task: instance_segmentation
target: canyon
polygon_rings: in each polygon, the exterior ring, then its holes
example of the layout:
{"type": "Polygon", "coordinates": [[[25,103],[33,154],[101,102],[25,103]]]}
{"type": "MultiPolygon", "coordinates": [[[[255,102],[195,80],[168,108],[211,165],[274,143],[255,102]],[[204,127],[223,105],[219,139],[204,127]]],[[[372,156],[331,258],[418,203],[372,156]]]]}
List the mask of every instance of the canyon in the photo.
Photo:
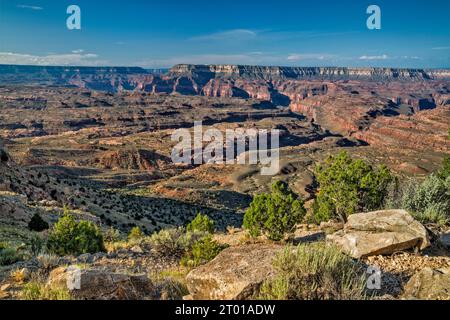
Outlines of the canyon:
{"type": "MultiPolygon", "coordinates": [[[[14,66],[2,65],[0,69],[0,84],[34,85],[42,86],[35,95],[31,94],[11,98],[6,92],[8,88],[0,88],[0,96],[5,105],[22,102],[23,108],[30,104],[35,109],[46,110],[56,103],[62,103],[65,111],[73,110],[89,112],[90,107],[106,108],[118,105],[145,105],[148,95],[163,95],[202,96],[214,98],[238,98],[244,101],[257,100],[251,104],[266,111],[258,111],[260,117],[265,112],[267,117],[277,108],[306,116],[310,122],[333,134],[352,137],[384,149],[403,147],[413,150],[427,150],[447,153],[449,148],[446,132],[449,123],[450,87],[450,69],[342,68],[333,67],[325,68],[245,66],[229,65],[177,65],[168,70],[160,69],[147,70],[135,67],[62,67],[14,66]],[[52,96],[57,94],[58,88],[64,87],[73,95],[58,102],[47,99],[45,89],[52,96]],[[73,88],[86,89],[82,93],[73,88]]],[[[31,119],[20,125],[12,119],[8,121],[4,118],[0,128],[19,134],[43,135],[43,124],[31,119]]],[[[86,114],[86,117],[61,121],[57,128],[77,128],[104,126],[106,119],[86,114]]],[[[178,125],[170,123],[176,112],[171,105],[164,110],[158,111],[160,128],[174,128],[178,125]]],[[[149,115],[144,115],[146,110],[138,110],[142,115],[130,114],[118,118],[119,122],[148,121],[149,115]]],[[[232,121],[245,118],[247,110],[242,110],[238,113],[228,114],[228,120],[223,117],[219,121],[232,121]]],[[[180,125],[185,126],[194,118],[180,125]]],[[[54,132],[48,128],[46,134],[54,132]]],[[[214,106],[214,111],[221,109],[214,106]]]]}
{"type": "Polygon", "coordinates": [[[168,70],[159,69],[147,70],[135,67],[50,67],[1,65],[0,70],[0,135],[14,164],[9,167],[21,172],[9,175],[2,188],[11,191],[25,190],[27,198],[68,203],[84,212],[94,212],[110,225],[125,230],[136,224],[149,232],[174,224],[185,224],[198,209],[216,217],[220,225],[237,224],[252,195],[266,191],[274,179],[287,181],[294,191],[311,200],[314,193],[313,166],[330,154],[345,150],[374,164],[386,164],[399,175],[414,176],[425,175],[436,170],[450,150],[448,131],[450,120],[450,70],[437,70],[329,68],[302,68],[222,65],[178,65],[168,70]],[[185,128],[193,130],[194,121],[202,121],[205,129],[253,129],[280,130],[280,171],[273,177],[261,176],[258,165],[175,165],[171,160],[171,151],[175,144],[170,138],[174,129],[185,128]],[[57,180],[49,187],[44,184],[53,177],[57,180]]]}
{"type": "MultiPolygon", "coordinates": [[[[373,166],[386,165],[401,182],[420,181],[439,169],[444,158],[450,154],[449,126],[450,122],[450,70],[414,70],[404,69],[306,68],[216,65],[177,65],[170,69],[146,69],[130,67],[53,67],[0,65],[0,242],[8,242],[17,247],[34,240],[27,223],[37,214],[52,226],[66,209],[79,219],[90,221],[99,226],[106,235],[117,231],[122,240],[135,226],[148,235],[174,227],[185,226],[200,212],[215,220],[216,231],[212,236],[219,242],[231,247],[209,263],[181,276],[181,282],[188,282],[189,299],[208,298],[223,285],[228,298],[241,297],[241,289],[261,282],[272,268],[271,260],[282,246],[251,241],[242,226],[244,213],[255,195],[268,192],[273,182],[282,180],[305,201],[306,217],[293,234],[296,244],[322,241],[325,232],[334,232],[334,221],[318,225],[309,223],[319,187],[315,171],[318,165],[329,156],[345,151],[353,158],[363,160],[373,166]],[[279,168],[272,177],[262,174],[262,164],[172,163],[171,154],[176,142],[171,139],[173,132],[182,128],[193,134],[195,121],[203,122],[203,130],[215,129],[225,135],[227,130],[276,130],[280,131],[279,168]],[[207,279],[219,279],[213,284],[207,279]]],[[[48,275],[49,282],[63,278],[69,265],[85,265],[82,276],[104,282],[106,286],[89,287],[83,291],[87,299],[123,298],[123,287],[118,290],[114,279],[122,279],[128,297],[155,297],[145,273],[174,274],[180,270],[178,258],[145,245],[124,240],[106,253],[57,258],[62,264],[48,275]]],[[[423,269],[449,267],[448,251],[436,239],[449,233],[447,229],[437,230],[430,247],[422,254],[404,252],[390,256],[370,256],[364,262],[378,264],[385,271],[382,294],[389,294],[388,299],[400,298],[406,281],[423,269]]],[[[0,299],[18,297],[16,291],[24,285],[12,282],[10,272],[35,267],[32,260],[0,268],[0,299]]],[[[386,238],[364,233],[363,245],[386,244],[386,238]]],[[[373,212],[372,216],[410,216],[395,210],[391,212],[373,212]]],[[[248,151],[235,155],[236,159],[245,159],[252,154],[248,151]]],[[[155,281],[167,281],[170,277],[158,275],[155,281]]],[[[172,298],[181,300],[186,293],[179,292],[172,298]]],[[[352,236],[340,233],[336,241],[352,236]]],[[[167,294],[157,294],[157,298],[168,299],[167,294]]],[[[440,279],[428,282],[439,287],[440,279]]],[[[388,239],[405,236],[397,233],[388,239]]],[[[386,225],[398,225],[393,219],[386,225]]],[[[229,147],[222,141],[224,152],[229,147]]]]}

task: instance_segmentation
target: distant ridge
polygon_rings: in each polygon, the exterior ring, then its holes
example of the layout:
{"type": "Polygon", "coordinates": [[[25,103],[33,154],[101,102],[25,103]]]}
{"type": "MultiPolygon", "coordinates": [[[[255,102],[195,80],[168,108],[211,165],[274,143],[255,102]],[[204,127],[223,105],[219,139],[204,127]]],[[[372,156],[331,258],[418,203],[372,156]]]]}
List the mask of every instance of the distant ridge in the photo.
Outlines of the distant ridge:
{"type": "Polygon", "coordinates": [[[290,79],[320,79],[324,80],[328,79],[332,80],[337,79],[358,79],[381,80],[433,80],[450,79],[450,69],[417,69],[395,68],[360,68],[338,67],[288,67],[266,66],[232,65],[202,65],[180,64],[170,69],[169,75],[173,76],[177,76],[221,78],[238,78],[263,80],[290,79]]]}
{"type": "Polygon", "coordinates": [[[132,74],[141,74],[148,73],[145,69],[138,67],[121,67],[111,66],[113,67],[105,66],[94,67],[86,66],[47,66],[25,65],[4,65],[0,64],[0,74],[24,74],[22,73],[34,74],[38,73],[57,74],[65,73],[72,74],[82,74],[109,73],[132,74]]]}
{"type": "Polygon", "coordinates": [[[357,68],[335,67],[292,67],[229,65],[202,65],[180,64],[168,69],[146,69],[138,67],[119,67],[109,66],[95,67],[61,66],[0,65],[0,85],[35,85],[76,87],[110,92],[131,91],[142,91],[154,93],[170,93],[238,96],[244,97],[249,96],[241,82],[252,83],[259,82],[263,87],[269,84],[270,90],[280,82],[300,80],[338,81],[353,80],[384,82],[400,81],[405,82],[442,81],[450,80],[450,69],[413,69],[391,68],[357,68]]]}
{"type": "Polygon", "coordinates": [[[86,87],[85,83],[93,81],[94,83],[90,88],[92,89],[106,91],[117,91],[117,87],[124,81],[133,76],[146,76],[151,74],[151,72],[139,67],[112,67],[64,66],[45,66],[23,65],[0,65],[0,84],[5,85],[46,85],[86,87]]]}

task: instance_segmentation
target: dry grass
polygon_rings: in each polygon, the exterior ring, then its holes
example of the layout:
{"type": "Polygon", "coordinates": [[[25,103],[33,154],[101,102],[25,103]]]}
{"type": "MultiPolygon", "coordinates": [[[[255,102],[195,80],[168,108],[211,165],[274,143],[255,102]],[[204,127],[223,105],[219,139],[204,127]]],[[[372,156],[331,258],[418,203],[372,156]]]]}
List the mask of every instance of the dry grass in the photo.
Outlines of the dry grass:
{"type": "Polygon", "coordinates": [[[263,283],[259,298],[273,300],[354,300],[365,299],[365,279],[364,274],[359,266],[350,258],[341,253],[335,246],[329,246],[324,243],[313,243],[315,244],[300,245],[295,249],[289,247],[275,259],[274,266],[277,271],[277,275],[273,278],[263,283]]]}
{"type": "Polygon", "coordinates": [[[21,299],[26,300],[70,300],[71,298],[69,291],[62,289],[49,287],[41,282],[37,281],[33,281],[26,284],[23,288],[20,294],[21,299]]]}
{"type": "Polygon", "coordinates": [[[189,294],[186,284],[186,276],[189,270],[187,268],[179,267],[180,268],[168,269],[164,270],[160,272],[151,273],[149,277],[159,289],[161,293],[161,300],[182,300],[183,297],[189,294]]]}
{"type": "Polygon", "coordinates": [[[29,275],[29,271],[26,269],[18,269],[11,271],[10,276],[10,278],[17,284],[21,284],[25,282],[28,279],[29,275]]]}

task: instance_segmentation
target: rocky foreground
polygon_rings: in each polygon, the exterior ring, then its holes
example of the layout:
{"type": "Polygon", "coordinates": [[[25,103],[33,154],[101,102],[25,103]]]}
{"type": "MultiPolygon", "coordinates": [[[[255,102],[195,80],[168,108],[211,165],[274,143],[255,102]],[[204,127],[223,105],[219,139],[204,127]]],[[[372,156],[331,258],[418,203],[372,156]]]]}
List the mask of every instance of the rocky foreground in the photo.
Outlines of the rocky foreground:
{"type": "MultiPolygon", "coordinates": [[[[46,287],[67,292],[70,299],[164,299],[241,300],[258,298],[263,284],[276,277],[280,271],[273,261],[286,250],[295,252],[295,246],[337,245],[344,253],[350,255],[360,267],[368,283],[374,270],[380,270],[379,288],[372,289],[366,299],[450,299],[450,265],[448,232],[440,236],[432,233],[401,209],[357,214],[353,215],[347,224],[325,223],[319,227],[310,225],[299,226],[287,243],[272,243],[265,240],[250,240],[245,231],[233,229],[226,234],[216,234],[215,239],[219,242],[230,246],[210,262],[193,269],[180,267],[177,259],[158,250],[143,239],[135,242],[123,243],[119,246],[110,246],[107,253],[87,254],[75,257],[40,256],[0,269],[0,297],[4,299],[17,299],[24,298],[23,288],[28,281],[39,279],[46,287]]],[[[325,283],[323,288],[312,289],[311,295],[317,290],[328,290],[325,283]]],[[[306,274],[301,276],[308,282],[306,274]]]]}
{"type": "MultiPolygon", "coordinates": [[[[56,199],[52,197],[51,186],[67,193],[74,192],[72,188],[80,188],[69,181],[58,181],[58,177],[22,168],[13,162],[7,152],[0,148],[0,186],[3,190],[0,194],[0,242],[14,240],[18,251],[27,252],[19,261],[6,263],[0,269],[0,299],[119,299],[123,300],[148,299],[214,299],[305,299],[450,299],[450,231],[444,227],[424,226],[403,210],[389,210],[362,213],[351,215],[345,224],[331,221],[320,225],[298,225],[295,232],[280,242],[271,242],[264,238],[251,239],[246,231],[229,227],[227,233],[217,232],[212,236],[216,242],[227,247],[211,261],[197,266],[186,266],[179,255],[173,253],[167,246],[162,249],[145,235],[127,241],[114,239],[107,240],[105,252],[75,256],[61,256],[28,252],[29,243],[36,245],[26,225],[37,212],[53,225],[62,209],[56,199]],[[280,281],[285,271],[276,261],[285,254],[295,254],[296,250],[303,250],[311,259],[301,260],[308,268],[295,274],[303,285],[308,285],[312,279],[319,278],[321,286],[304,287],[293,296],[276,296],[267,292],[274,281],[280,281]],[[321,273],[321,266],[328,264],[330,260],[324,260],[316,265],[317,270],[308,266],[318,252],[327,252],[352,265],[352,278],[364,281],[353,292],[333,291],[332,281],[341,273],[338,265],[331,274],[321,273]],[[374,274],[380,276],[374,283],[380,286],[367,286],[374,274]],[[39,178],[42,183],[28,182],[39,178]]],[[[80,210],[71,212],[81,220],[87,220],[107,230],[102,218],[80,210]]],[[[3,259],[10,257],[3,255],[7,249],[0,249],[3,259]]],[[[98,199],[106,195],[96,190],[98,199]]]]}

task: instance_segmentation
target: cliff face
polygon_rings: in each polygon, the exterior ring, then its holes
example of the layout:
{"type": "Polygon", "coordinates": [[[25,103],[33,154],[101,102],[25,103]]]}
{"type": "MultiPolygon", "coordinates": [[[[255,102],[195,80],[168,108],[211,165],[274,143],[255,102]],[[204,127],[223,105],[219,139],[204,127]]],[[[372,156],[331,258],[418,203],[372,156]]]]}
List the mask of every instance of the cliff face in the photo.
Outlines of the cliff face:
{"type": "Polygon", "coordinates": [[[373,145],[382,147],[388,151],[397,150],[427,150],[440,153],[449,153],[450,147],[450,141],[446,133],[449,127],[450,112],[450,108],[439,108],[425,112],[421,112],[410,116],[401,115],[397,117],[380,117],[375,120],[367,130],[359,131],[354,134],[355,137],[373,145]]]}
{"type": "Polygon", "coordinates": [[[420,80],[443,79],[450,79],[450,70],[442,69],[443,70],[410,69],[384,68],[356,68],[334,67],[281,67],[222,65],[185,65],[177,65],[170,69],[169,75],[173,77],[178,77],[183,76],[195,78],[240,78],[256,80],[272,80],[279,79],[283,80],[288,79],[300,80],[305,79],[319,79],[323,80],[350,79],[360,79],[380,81],[383,80],[420,80]]]}
{"type": "Polygon", "coordinates": [[[450,147],[447,137],[448,124],[450,120],[450,70],[436,70],[373,68],[300,68],[276,67],[220,65],[205,66],[189,65],[176,65],[163,79],[173,84],[173,92],[211,96],[254,98],[269,101],[276,105],[289,107],[293,111],[303,114],[323,128],[347,136],[352,136],[375,146],[388,150],[396,149],[431,150],[446,153],[450,147]]]}
{"type": "MultiPolygon", "coordinates": [[[[124,90],[134,90],[150,92],[176,92],[184,94],[202,94],[216,96],[236,96],[240,97],[255,96],[254,91],[266,86],[275,86],[282,81],[318,80],[323,81],[357,80],[382,82],[403,81],[419,81],[450,80],[450,70],[446,69],[405,69],[383,68],[353,68],[331,67],[326,68],[310,67],[282,67],[227,65],[191,65],[181,64],[173,67],[166,74],[164,69],[150,69],[146,70],[138,67],[69,67],[0,65],[0,84],[34,84],[69,85],[97,90],[116,92],[124,90]]],[[[266,91],[263,96],[270,96],[266,91]]]]}

